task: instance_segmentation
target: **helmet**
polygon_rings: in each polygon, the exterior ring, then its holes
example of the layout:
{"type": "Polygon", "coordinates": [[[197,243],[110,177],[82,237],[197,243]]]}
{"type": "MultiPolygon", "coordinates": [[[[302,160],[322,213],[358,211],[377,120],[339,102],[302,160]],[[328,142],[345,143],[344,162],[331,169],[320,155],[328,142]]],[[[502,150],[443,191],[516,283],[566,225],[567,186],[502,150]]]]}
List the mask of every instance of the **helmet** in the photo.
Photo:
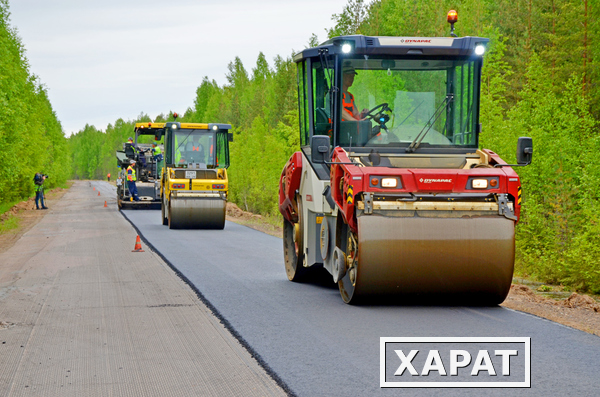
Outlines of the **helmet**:
{"type": "Polygon", "coordinates": [[[343,74],[350,74],[357,75],[357,73],[354,67],[348,64],[346,64],[343,68],[343,74]]]}

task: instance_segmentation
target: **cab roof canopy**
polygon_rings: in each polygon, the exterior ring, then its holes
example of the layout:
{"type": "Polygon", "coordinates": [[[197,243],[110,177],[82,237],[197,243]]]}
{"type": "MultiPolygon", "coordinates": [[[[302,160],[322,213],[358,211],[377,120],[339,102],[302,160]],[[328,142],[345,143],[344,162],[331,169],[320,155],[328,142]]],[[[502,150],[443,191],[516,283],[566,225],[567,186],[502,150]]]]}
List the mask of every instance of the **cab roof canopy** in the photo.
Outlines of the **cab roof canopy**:
{"type": "Polygon", "coordinates": [[[156,130],[160,130],[166,128],[176,125],[176,128],[181,129],[188,129],[211,130],[227,130],[231,129],[231,124],[213,123],[191,123],[171,122],[161,123],[143,122],[141,123],[135,123],[135,131],[140,135],[149,135],[154,134],[156,130]]]}
{"type": "Polygon", "coordinates": [[[475,46],[480,45],[486,46],[489,41],[487,38],[475,37],[383,37],[356,35],[337,37],[329,40],[316,47],[306,49],[294,56],[294,61],[299,62],[304,59],[328,54],[332,55],[337,54],[350,57],[358,55],[388,55],[395,56],[399,55],[420,57],[421,56],[450,56],[467,57],[475,54],[475,46]],[[350,51],[345,53],[342,49],[345,44],[350,44],[350,51]]]}

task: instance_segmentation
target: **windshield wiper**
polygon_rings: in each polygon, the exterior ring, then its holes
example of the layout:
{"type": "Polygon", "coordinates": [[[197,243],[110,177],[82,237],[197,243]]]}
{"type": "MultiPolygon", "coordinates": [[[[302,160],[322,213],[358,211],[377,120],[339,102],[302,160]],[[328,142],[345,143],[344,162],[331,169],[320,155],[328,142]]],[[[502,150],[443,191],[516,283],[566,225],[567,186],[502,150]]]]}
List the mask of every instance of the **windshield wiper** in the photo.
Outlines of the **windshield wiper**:
{"type": "Polygon", "coordinates": [[[185,137],[182,141],[177,147],[176,150],[179,151],[179,150],[184,143],[188,144],[187,140],[189,137],[195,130],[191,130],[185,137]]]}
{"type": "Polygon", "coordinates": [[[436,110],[429,120],[427,122],[424,127],[421,131],[415,138],[406,150],[407,153],[411,153],[415,151],[419,146],[426,135],[433,126],[437,120],[441,115],[447,108],[451,102],[453,102],[454,98],[453,94],[451,93],[445,97],[445,99],[436,110]]]}

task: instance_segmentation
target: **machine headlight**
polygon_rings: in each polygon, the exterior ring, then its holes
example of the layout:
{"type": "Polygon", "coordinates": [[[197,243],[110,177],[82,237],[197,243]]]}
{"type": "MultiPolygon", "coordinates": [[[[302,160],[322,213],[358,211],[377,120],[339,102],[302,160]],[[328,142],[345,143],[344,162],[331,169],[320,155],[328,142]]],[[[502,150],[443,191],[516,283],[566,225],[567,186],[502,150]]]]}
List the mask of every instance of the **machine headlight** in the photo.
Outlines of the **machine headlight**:
{"type": "Polygon", "coordinates": [[[382,178],[381,182],[381,186],[384,188],[396,188],[398,182],[396,178],[382,178]]]}
{"type": "Polygon", "coordinates": [[[350,44],[346,43],[344,44],[343,44],[341,48],[343,53],[347,54],[351,52],[352,48],[352,46],[350,44]]]}
{"type": "Polygon", "coordinates": [[[477,45],[475,48],[475,54],[479,56],[483,55],[485,51],[485,47],[482,45],[477,45]]]}
{"type": "Polygon", "coordinates": [[[473,179],[472,182],[472,187],[475,189],[487,189],[488,187],[488,180],[486,179],[473,179]]]}

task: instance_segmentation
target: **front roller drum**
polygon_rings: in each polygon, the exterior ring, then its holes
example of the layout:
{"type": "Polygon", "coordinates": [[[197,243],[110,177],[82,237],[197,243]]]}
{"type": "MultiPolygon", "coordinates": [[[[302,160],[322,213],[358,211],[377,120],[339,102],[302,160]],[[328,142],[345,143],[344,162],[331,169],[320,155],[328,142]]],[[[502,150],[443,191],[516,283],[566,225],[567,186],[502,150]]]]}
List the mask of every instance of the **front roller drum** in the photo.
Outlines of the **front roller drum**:
{"type": "Polygon", "coordinates": [[[440,304],[457,303],[469,305],[495,305],[504,301],[510,289],[513,274],[515,246],[513,221],[502,217],[446,218],[402,217],[389,217],[374,214],[358,216],[358,259],[353,262],[343,279],[338,283],[343,300],[347,303],[356,303],[373,298],[384,298],[388,301],[399,303],[429,303],[440,304]]]}
{"type": "Polygon", "coordinates": [[[171,229],[223,229],[225,224],[226,210],[226,200],[219,198],[178,198],[171,199],[169,210],[168,222],[171,229]]]}

